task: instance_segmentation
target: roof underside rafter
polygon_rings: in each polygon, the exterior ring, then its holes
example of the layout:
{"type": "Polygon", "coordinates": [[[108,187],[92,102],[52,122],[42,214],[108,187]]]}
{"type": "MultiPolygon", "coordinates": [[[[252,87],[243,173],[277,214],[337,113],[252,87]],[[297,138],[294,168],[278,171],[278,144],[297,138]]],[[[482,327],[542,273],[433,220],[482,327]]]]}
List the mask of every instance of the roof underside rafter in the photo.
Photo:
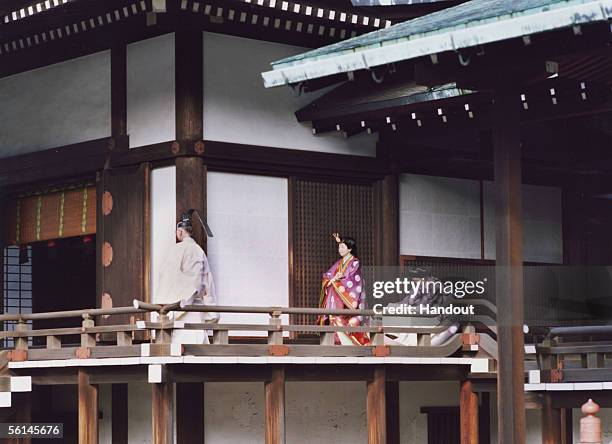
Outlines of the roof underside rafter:
{"type": "Polygon", "coordinates": [[[13,2],[8,13],[0,21],[0,58],[5,60],[0,71],[0,76],[18,72],[28,63],[23,60],[40,58],[36,51],[63,43],[73,42],[82,47],[95,45],[97,51],[104,47],[104,42],[119,41],[122,34],[129,35],[127,41],[138,39],[138,28],[143,39],[155,33],[171,32],[178,26],[194,26],[206,30],[309,47],[320,47],[392,25],[391,21],[371,11],[365,11],[352,7],[349,2],[331,7],[316,0],[296,1],[274,0],[107,0],[103,2],[95,0],[38,0],[40,1],[13,2]],[[12,57],[19,57],[19,66],[12,70],[12,57]]]}

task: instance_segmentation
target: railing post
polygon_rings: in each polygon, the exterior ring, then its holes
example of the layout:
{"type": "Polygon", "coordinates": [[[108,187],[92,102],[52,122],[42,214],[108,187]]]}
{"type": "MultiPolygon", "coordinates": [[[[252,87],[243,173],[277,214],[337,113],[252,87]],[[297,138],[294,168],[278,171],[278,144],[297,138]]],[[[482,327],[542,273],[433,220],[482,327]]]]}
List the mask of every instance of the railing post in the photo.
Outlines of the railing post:
{"type": "Polygon", "coordinates": [[[580,444],[602,444],[602,440],[601,419],[595,416],[600,411],[600,406],[591,399],[589,399],[581,408],[582,413],[585,415],[580,421],[580,444]]]}
{"type": "Polygon", "coordinates": [[[214,330],[213,333],[213,344],[221,345],[228,344],[229,342],[229,338],[228,331],[226,330],[214,330]]]}
{"type": "MultiPolygon", "coordinates": [[[[19,350],[26,351],[28,350],[28,337],[17,337],[14,342],[14,346],[15,350],[19,350]]],[[[26,323],[21,319],[20,319],[15,327],[15,331],[21,333],[27,331],[28,327],[26,323]]]]}
{"type": "Polygon", "coordinates": [[[280,317],[282,313],[281,311],[273,311],[269,320],[269,324],[277,328],[276,330],[270,330],[268,333],[268,345],[283,345],[283,333],[280,327],[282,325],[282,321],[280,317]]]}
{"type": "Polygon", "coordinates": [[[94,321],[89,314],[86,313],[82,315],[83,320],[82,323],[81,347],[95,347],[95,335],[87,333],[85,329],[92,328],[96,325],[94,321]]]}
{"type": "Polygon", "coordinates": [[[128,346],[132,345],[132,334],[127,332],[116,332],[116,338],[117,346],[128,346]]]}
{"type": "Polygon", "coordinates": [[[61,340],[59,336],[47,336],[46,339],[46,348],[49,349],[57,349],[61,348],[61,340]]]}
{"type": "Polygon", "coordinates": [[[333,332],[322,332],[320,336],[320,345],[331,346],[335,345],[335,333],[333,332]]]}
{"type": "Polygon", "coordinates": [[[157,322],[161,324],[160,328],[155,330],[155,344],[164,344],[171,343],[171,339],[172,333],[166,328],[164,328],[164,324],[168,323],[169,319],[166,313],[160,313],[157,322]]]}
{"type": "Polygon", "coordinates": [[[377,332],[372,333],[371,341],[371,345],[375,346],[384,345],[384,335],[383,328],[382,317],[378,316],[372,317],[372,327],[377,327],[377,332]]]}

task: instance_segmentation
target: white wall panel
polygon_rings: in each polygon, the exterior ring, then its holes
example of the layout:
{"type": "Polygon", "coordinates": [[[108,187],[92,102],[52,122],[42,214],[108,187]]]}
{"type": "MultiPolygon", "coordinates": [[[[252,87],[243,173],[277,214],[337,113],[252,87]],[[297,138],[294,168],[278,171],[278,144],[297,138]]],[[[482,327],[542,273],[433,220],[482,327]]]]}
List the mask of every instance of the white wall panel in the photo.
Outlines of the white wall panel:
{"type": "Polygon", "coordinates": [[[98,425],[99,429],[99,442],[102,444],[112,444],[112,385],[108,384],[100,384],[98,388],[99,409],[102,417],[99,421],[98,425]]]}
{"type": "Polygon", "coordinates": [[[152,404],[151,385],[147,383],[130,383],[128,386],[128,442],[131,444],[148,444],[152,443],[152,429],[151,406],[152,404]]]}
{"type": "Polygon", "coordinates": [[[286,384],[286,417],[287,443],[295,443],[364,444],[368,443],[367,434],[366,400],[367,395],[365,382],[296,382],[286,384]]]}
{"type": "Polygon", "coordinates": [[[175,61],[174,34],[167,34],[128,45],[127,50],[127,117],[128,133],[130,137],[130,147],[137,147],[171,140],[175,139],[175,61]]]}
{"type": "Polygon", "coordinates": [[[347,139],[337,134],[313,136],[310,123],[303,124],[297,123],[294,112],[316,98],[315,93],[296,98],[290,88],[264,89],[261,73],[270,69],[270,62],[303,52],[307,49],[285,45],[206,32],[204,36],[204,138],[210,140],[285,148],[370,156],[375,156],[376,136],[364,134],[347,139]]]}
{"type": "Polygon", "coordinates": [[[477,181],[407,174],[402,174],[400,178],[400,253],[407,255],[476,258],[480,258],[480,208],[479,185],[477,181]]]}
{"type": "Polygon", "coordinates": [[[111,136],[111,124],[110,51],[98,53],[0,79],[0,158],[111,136]]]}
{"type": "MultiPolygon", "coordinates": [[[[207,184],[208,200],[207,205],[208,221],[214,234],[208,241],[208,256],[215,279],[218,300],[220,305],[267,306],[288,306],[288,188],[287,179],[259,176],[219,173],[213,172],[207,174],[207,184]]],[[[239,322],[268,323],[269,315],[254,315],[222,314],[220,321],[230,323],[239,322]]]]}
{"type": "Polygon", "coordinates": [[[176,242],[175,228],[176,224],[176,167],[170,166],[151,170],[151,177],[151,288],[151,301],[154,303],[157,299],[156,293],[158,276],[161,270],[160,268],[166,253],[176,242]]]}
{"type": "MultiPolygon", "coordinates": [[[[560,188],[529,185],[523,185],[522,195],[524,228],[523,235],[523,252],[525,261],[553,263],[562,263],[563,259],[562,236],[562,194],[560,188]]],[[[486,181],[484,188],[484,221],[485,259],[495,259],[495,216],[494,183],[486,181]]]]}
{"type": "Polygon", "coordinates": [[[264,425],[264,386],[263,382],[237,383],[205,383],[205,443],[210,444],[253,444],[265,442],[264,425]]]}
{"type": "MultiPolygon", "coordinates": [[[[309,443],[350,444],[367,443],[366,416],[366,382],[288,382],[286,386],[286,434],[288,443],[303,444],[309,443]]],[[[264,442],[265,415],[264,398],[264,383],[206,383],[205,388],[205,431],[207,444],[256,444],[264,442]]]]}

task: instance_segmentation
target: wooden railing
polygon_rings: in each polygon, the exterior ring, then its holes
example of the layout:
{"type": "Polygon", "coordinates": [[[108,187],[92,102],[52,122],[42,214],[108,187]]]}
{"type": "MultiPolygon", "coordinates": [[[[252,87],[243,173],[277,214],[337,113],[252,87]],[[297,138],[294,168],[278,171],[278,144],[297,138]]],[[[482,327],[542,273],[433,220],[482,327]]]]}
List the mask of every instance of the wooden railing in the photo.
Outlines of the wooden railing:
{"type": "Polygon", "coordinates": [[[612,380],[612,362],[608,359],[612,352],[612,326],[608,325],[562,327],[550,329],[549,335],[536,348],[541,382],[550,383],[575,382],[596,382],[612,380]]]}
{"type": "MultiPolygon", "coordinates": [[[[432,345],[432,336],[448,331],[449,325],[417,327],[383,325],[382,319],[372,310],[332,310],[313,308],[275,307],[207,306],[190,306],[182,307],[178,304],[160,305],[134,301],[134,306],[105,309],[93,309],[24,314],[0,314],[0,321],[13,321],[17,323],[14,331],[0,332],[0,339],[13,338],[14,347],[7,352],[10,361],[88,358],[123,357],[141,356],[143,343],[147,344],[149,356],[172,356],[177,354],[176,344],[172,344],[172,333],[177,330],[204,330],[213,332],[211,344],[183,344],[178,354],[198,356],[354,356],[447,357],[475,351],[473,346],[480,342],[473,324],[487,325],[493,330],[494,319],[487,315],[477,315],[467,320],[457,333],[447,333],[448,338],[438,345],[432,345]],[[268,324],[231,324],[211,323],[189,324],[171,318],[169,314],[175,311],[256,314],[266,314],[270,315],[268,324]],[[281,316],[292,314],[361,316],[368,321],[365,325],[353,327],[342,327],[330,325],[284,325],[281,316]],[[95,317],[157,312],[156,320],[139,321],[128,325],[95,325],[95,317]],[[67,328],[31,329],[27,321],[71,318],[82,317],[82,326],[67,328]],[[336,332],[356,333],[360,332],[370,334],[370,346],[335,345],[336,332]],[[399,335],[403,333],[417,335],[416,346],[386,345],[385,335],[399,335]],[[289,337],[293,332],[311,332],[319,335],[319,342],[304,343],[289,337]],[[230,332],[262,332],[264,337],[258,339],[230,337],[230,332]],[[30,346],[30,338],[46,338],[45,344],[30,346]],[[80,335],[80,343],[66,343],[61,338],[72,337],[80,335]]],[[[492,356],[496,355],[496,344],[488,334],[482,348],[492,356]]],[[[495,316],[495,308],[490,302],[470,300],[458,303],[472,303],[485,308],[495,316]]]]}

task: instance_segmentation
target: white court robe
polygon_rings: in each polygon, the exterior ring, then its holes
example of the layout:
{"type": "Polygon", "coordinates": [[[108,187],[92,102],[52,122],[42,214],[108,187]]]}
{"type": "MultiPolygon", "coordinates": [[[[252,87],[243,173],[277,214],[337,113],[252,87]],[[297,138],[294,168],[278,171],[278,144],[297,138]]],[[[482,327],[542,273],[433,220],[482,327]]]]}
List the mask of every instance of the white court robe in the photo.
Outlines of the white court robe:
{"type": "MultiPolygon", "coordinates": [[[[167,253],[164,259],[159,276],[154,302],[158,304],[168,304],[181,301],[186,305],[216,305],[216,296],[213,278],[207,257],[203,250],[191,237],[187,237],[181,242],[175,244],[167,253]]],[[[169,313],[170,319],[190,323],[213,323],[218,322],[219,314],[215,312],[174,312],[169,313]]],[[[178,330],[173,332],[172,342],[187,344],[200,344],[209,342],[207,333],[203,330],[178,330]]]]}

